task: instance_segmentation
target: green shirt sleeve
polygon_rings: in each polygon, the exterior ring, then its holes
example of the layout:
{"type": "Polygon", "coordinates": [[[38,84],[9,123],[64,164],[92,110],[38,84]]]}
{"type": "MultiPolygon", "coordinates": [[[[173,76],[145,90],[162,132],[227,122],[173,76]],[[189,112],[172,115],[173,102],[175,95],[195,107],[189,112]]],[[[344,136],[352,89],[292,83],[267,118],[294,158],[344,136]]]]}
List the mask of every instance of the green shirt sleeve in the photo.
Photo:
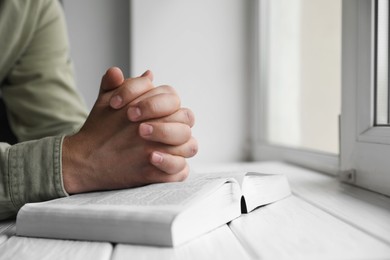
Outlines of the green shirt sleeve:
{"type": "Polygon", "coordinates": [[[59,136],[57,137],[49,137],[37,140],[25,142],[11,146],[4,143],[0,143],[0,159],[1,163],[0,172],[0,219],[6,219],[15,215],[21,206],[28,202],[34,202],[47,200],[60,197],[67,195],[63,187],[61,168],[61,146],[63,138],[59,136]]]}
{"type": "Polygon", "coordinates": [[[1,67],[9,67],[4,76],[1,88],[4,101],[6,105],[11,128],[19,141],[23,141],[72,132],[78,129],[86,117],[86,108],[75,87],[72,65],[69,56],[69,46],[63,14],[57,0],[37,0],[31,1],[13,0],[1,5],[6,5],[1,12],[1,23],[7,23],[7,16],[13,23],[1,30],[0,35],[6,36],[8,42],[7,46],[0,46],[0,53],[7,53],[8,58],[3,58],[5,64],[1,67]]]}
{"type": "Polygon", "coordinates": [[[0,143],[0,219],[4,219],[15,215],[20,207],[26,203],[47,200],[66,195],[62,183],[61,154],[63,136],[77,131],[85,120],[87,115],[87,110],[75,87],[72,65],[69,56],[69,46],[63,14],[60,6],[57,0],[9,0],[0,2],[0,71],[0,92],[6,105],[11,128],[20,143],[12,146],[5,143],[0,143]]]}

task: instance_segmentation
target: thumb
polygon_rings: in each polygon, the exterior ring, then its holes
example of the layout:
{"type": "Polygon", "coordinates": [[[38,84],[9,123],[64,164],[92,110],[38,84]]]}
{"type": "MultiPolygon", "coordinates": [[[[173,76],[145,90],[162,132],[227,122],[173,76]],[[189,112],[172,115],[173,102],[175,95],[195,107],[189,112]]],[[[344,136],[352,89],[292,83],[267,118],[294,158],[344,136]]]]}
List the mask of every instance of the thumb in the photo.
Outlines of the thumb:
{"type": "Polygon", "coordinates": [[[100,93],[102,93],[110,91],[118,87],[123,83],[124,79],[123,73],[122,72],[120,68],[116,67],[110,67],[103,76],[102,79],[100,89],[100,93]]]}

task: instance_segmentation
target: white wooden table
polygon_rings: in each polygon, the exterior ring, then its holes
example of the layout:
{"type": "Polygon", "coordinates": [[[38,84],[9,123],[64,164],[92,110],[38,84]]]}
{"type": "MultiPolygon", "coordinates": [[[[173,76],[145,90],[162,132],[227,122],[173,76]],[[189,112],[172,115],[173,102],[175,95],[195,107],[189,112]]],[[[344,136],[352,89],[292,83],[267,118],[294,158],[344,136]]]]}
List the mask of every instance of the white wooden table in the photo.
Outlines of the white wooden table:
{"type": "Polygon", "coordinates": [[[14,222],[0,222],[0,259],[156,259],[390,259],[390,198],[374,193],[340,183],[332,177],[320,174],[316,172],[285,164],[274,162],[267,163],[245,163],[199,166],[193,166],[195,171],[223,171],[240,170],[279,173],[283,173],[288,176],[293,192],[292,196],[276,203],[262,207],[186,244],[176,248],[165,248],[134,245],[28,238],[15,236],[14,222]]]}

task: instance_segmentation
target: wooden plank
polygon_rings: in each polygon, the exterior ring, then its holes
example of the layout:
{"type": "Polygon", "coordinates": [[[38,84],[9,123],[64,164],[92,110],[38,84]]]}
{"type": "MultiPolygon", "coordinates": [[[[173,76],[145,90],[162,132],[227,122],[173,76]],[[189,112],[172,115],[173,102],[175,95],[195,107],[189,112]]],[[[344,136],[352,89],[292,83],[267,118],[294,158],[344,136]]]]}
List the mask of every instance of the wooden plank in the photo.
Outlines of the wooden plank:
{"type": "MultiPolygon", "coordinates": [[[[359,188],[347,184],[341,183],[336,179],[329,176],[313,173],[313,171],[299,169],[295,167],[295,171],[291,169],[288,176],[294,193],[301,198],[331,214],[381,240],[390,245],[390,198],[383,195],[359,188]]],[[[290,165],[289,169],[293,168],[290,165]]]]}
{"type": "Polygon", "coordinates": [[[329,213],[375,237],[390,245],[390,198],[383,195],[346,184],[341,183],[334,177],[322,174],[315,171],[279,162],[256,162],[254,163],[240,163],[224,164],[198,165],[194,167],[195,171],[230,171],[234,170],[243,171],[256,171],[270,173],[282,173],[287,175],[294,194],[329,213]]]}
{"type": "Polygon", "coordinates": [[[247,250],[254,258],[259,259],[387,259],[390,255],[390,246],[363,232],[299,198],[295,196],[291,196],[283,200],[258,209],[231,222],[230,227],[247,250]]]}
{"type": "Polygon", "coordinates": [[[9,237],[15,234],[15,221],[0,221],[0,244],[4,243],[9,237]]]}
{"type": "Polygon", "coordinates": [[[0,245],[5,242],[8,238],[8,237],[4,235],[0,235],[0,245]]]}
{"type": "Polygon", "coordinates": [[[112,245],[108,243],[87,242],[63,240],[43,239],[31,238],[13,236],[0,245],[0,260],[17,259],[24,260],[22,259],[31,260],[37,259],[42,260],[48,260],[52,259],[61,260],[69,259],[76,260],[78,259],[83,260],[87,259],[106,260],[110,259],[112,251],[112,245]]]}
{"type": "Polygon", "coordinates": [[[113,256],[113,260],[124,260],[129,258],[142,260],[143,259],[147,260],[154,259],[162,260],[167,259],[176,259],[180,260],[193,259],[211,259],[215,260],[222,259],[220,260],[231,259],[249,259],[249,256],[228,227],[225,225],[217,229],[190,242],[175,248],[167,248],[146,246],[134,245],[128,245],[120,244],[115,247],[113,256]]]}
{"type": "Polygon", "coordinates": [[[11,236],[15,234],[15,222],[14,220],[10,220],[8,221],[1,221],[0,224],[0,235],[7,236],[11,236]]]}

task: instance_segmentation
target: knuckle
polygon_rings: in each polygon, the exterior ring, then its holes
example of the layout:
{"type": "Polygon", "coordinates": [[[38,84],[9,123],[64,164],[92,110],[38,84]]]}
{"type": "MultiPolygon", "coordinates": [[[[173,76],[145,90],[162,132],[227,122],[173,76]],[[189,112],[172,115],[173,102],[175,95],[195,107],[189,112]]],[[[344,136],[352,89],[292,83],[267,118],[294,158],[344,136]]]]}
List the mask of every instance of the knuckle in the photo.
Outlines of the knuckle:
{"type": "Polygon", "coordinates": [[[182,110],[184,113],[186,122],[191,128],[195,123],[195,118],[194,114],[191,110],[187,108],[183,108],[182,110]]]}
{"type": "Polygon", "coordinates": [[[177,172],[173,174],[170,174],[166,175],[166,180],[168,180],[170,182],[181,182],[185,180],[186,180],[189,175],[189,168],[187,162],[184,167],[184,168],[177,172]]]}
{"type": "Polygon", "coordinates": [[[155,88],[154,87],[153,83],[150,78],[146,77],[141,77],[137,78],[137,80],[141,80],[140,81],[148,86],[148,88],[153,89],[151,88],[155,88]]]}
{"type": "Polygon", "coordinates": [[[148,90],[153,88],[153,84],[152,83],[149,79],[143,77],[141,78],[135,78],[129,79],[124,82],[124,91],[126,91],[126,94],[130,96],[132,99],[136,99],[140,94],[148,90]]]}
{"type": "Polygon", "coordinates": [[[149,114],[154,114],[160,111],[160,108],[159,103],[152,99],[147,99],[143,101],[141,101],[139,105],[144,109],[142,110],[149,114]]]}
{"type": "Polygon", "coordinates": [[[185,178],[188,173],[187,174],[188,165],[186,161],[183,157],[176,157],[175,155],[166,167],[166,172],[170,175],[176,179],[183,180],[181,179],[185,178]]]}
{"type": "Polygon", "coordinates": [[[134,86],[132,85],[126,85],[126,88],[124,88],[123,92],[125,92],[124,94],[129,98],[129,102],[130,101],[135,98],[136,94],[136,90],[134,86]]]}
{"type": "Polygon", "coordinates": [[[170,124],[161,124],[160,127],[160,138],[163,140],[168,140],[171,136],[172,128],[170,124]]]}
{"type": "Polygon", "coordinates": [[[133,100],[135,95],[134,86],[131,81],[126,81],[116,92],[113,96],[116,95],[120,95],[123,99],[124,97],[125,101],[129,102],[133,100]]]}
{"type": "Polygon", "coordinates": [[[182,133],[183,137],[183,141],[187,141],[191,140],[192,136],[192,132],[190,127],[187,125],[182,125],[182,130],[179,131],[182,133]]]}
{"type": "Polygon", "coordinates": [[[162,85],[164,86],[160,86],[164,91],[164,92],[168,93],[172,93],[176,95],[177,95],[177,91],[172,86],[168,85],[162,85]]]}
{"type": "Polygon", "coordinates": [[[173,96],[175,99],[175,103],[173,104],[176,104],[177,110],[180,108],[181,104],[181,100],[179,96],[177,95],[173,95],[173,96]]]}
{"type": "Polygon", "coordinates": [[[163,94],[159,94],[165,105],[166,109],[169,109],[171,113],[179,110],[181,105],[181,101],[178,95],[177,95],[170,93],[161,93],[163,94]]]}

